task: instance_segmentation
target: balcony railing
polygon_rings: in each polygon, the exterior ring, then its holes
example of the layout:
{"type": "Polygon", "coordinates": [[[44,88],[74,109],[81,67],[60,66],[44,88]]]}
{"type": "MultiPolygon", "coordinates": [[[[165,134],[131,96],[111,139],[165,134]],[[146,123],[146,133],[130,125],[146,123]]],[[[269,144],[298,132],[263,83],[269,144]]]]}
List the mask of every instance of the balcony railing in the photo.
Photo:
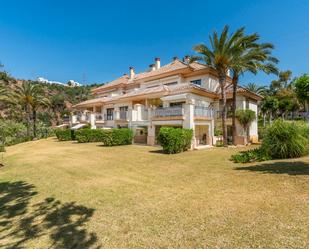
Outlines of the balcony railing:
{"type": "Polygon", "coordinates": [[[157,117],[170,117],[179,116],[183,116],[183,108],[178,106],[174,106],[176,107],[172,107],[158,108],[154,110],[154,116],[157,117]]]}
{"type": "Polygon", "coordinates": [[[194,116],[205,117],[210,117],[210,118],[214,117],[214,112],[213,108],[206,107],[196,106],[195,107],[194,112],[194,116]]]}

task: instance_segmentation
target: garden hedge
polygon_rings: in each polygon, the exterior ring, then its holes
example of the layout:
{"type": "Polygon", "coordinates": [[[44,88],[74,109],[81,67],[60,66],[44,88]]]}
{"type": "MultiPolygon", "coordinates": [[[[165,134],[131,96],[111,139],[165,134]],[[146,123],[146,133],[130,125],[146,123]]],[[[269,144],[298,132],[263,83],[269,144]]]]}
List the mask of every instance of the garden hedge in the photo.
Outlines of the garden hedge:
{"type": "Polygon", "coordinates": [[[189,129],[176,128],[166,127],[162,127],[159,132],[157,139],[163,148],[164,153],[172,154],[179,153],[187,150],[190,149],[193,135],[193,130],[189,129]]]}
{"type": "Polygon", "coordinates": [[[84,129],[76,130],[75,133],[76,140],[80,143],[98,142],[102,142],[106,131],[102,129],[92,129],[86,128],[88,129],[84,129]]]}
{"type": "Polygon", "coordinates": [[[75,131],[70,129],[56,129],[55,132],[55,134],[59,141],[66,141],[75,140],[75,131]]]}
{"type": "Polygon", "coordinates": [[[103,139],[102,141],[104,146],[112,146],[125,145],[132,144],[133,137],[133,133],[131,129],[125,128],[120,128],[122,129],[117,129],[105,130],[103,134],[103,139]]]}

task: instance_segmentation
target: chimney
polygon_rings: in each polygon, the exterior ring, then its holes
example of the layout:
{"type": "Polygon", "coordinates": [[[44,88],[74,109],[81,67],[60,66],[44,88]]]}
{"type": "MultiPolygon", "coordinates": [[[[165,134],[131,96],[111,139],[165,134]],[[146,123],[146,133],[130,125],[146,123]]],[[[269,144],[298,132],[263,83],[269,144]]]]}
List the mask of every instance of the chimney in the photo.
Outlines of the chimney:
{"type": "Polygon", "coordinates": [[[160,58],[155,58],[155,68],[156,70],[160,68],[160,58]]]}
{"type": "Polygon", "coordinates": [[[135,75],[134,68],[135,67],[131,67],[129,68],[130,72],[130,79],[133,79],[135,75]]]}
{"type": "Polygon", "coordinates": [[[175,56],[173,57],[173,61],[175,61],[179,59],[177,58],[179,57],[175,56]]]}
{"type": "Polygon", "coordinates": [[[190,63],[190,56],[186,55],[184,58],[184,62],[188,64],[190,63]]]}
{"type": "Polygon", "coordinates": [[[156,70],[155,69],[155,64],[150,64],[149,66],[149,70],[152,71],[156,70]]]}

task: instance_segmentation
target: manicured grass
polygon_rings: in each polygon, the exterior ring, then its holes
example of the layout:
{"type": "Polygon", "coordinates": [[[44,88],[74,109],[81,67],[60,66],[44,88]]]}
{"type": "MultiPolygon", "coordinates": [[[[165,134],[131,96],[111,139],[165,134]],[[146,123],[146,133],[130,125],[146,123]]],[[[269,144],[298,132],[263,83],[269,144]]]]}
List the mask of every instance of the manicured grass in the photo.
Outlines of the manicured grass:
{"type": "Polygon", "coordinates": [[[309,157],[291,160],[265,162],[258,164],[241,165],[232,163],[229,158],[237,149],[216,148],[173,155],[166,155],[158,153],[159,148],[135,145],[115,147],[103,147],[96,143],[86,144],[79,144],[72,142],[58,142],[52,138],[8,147],[4,157],[5,165],[0,171],[0,247],[9,248],[177,248],[308,248],[309,215],[309,157]]]}

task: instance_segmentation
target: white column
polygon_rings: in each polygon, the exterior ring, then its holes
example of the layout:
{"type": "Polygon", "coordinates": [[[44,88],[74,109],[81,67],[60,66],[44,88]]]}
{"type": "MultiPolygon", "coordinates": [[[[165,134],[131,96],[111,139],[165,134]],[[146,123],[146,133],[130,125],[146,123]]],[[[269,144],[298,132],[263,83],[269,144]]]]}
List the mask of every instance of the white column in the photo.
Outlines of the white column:
{"type": "Polygon", "coordinates": [[[193,131],[193,135],[191,147],[192,149],[196,147],[195,134],[194,114],[194,107],[195,101],[193,100],[188,100],[184,105],[184,116],[185,118],[183,124],[183,128],[190,129],[194,130],[193,131]]]}
{"type": "Polygon", "coordinates": [[[136,113],[136,117],[137,121],[141,121],[142,120],[141,105],[142,104],[136,104],[135,107],[136,113]]]}
{"type": "Polygon", "coordinates": [[[91,129],[96,129],[96,120],[95,115],[96,114],[92,113],[90,115],[90,121],[91,129]]]}
{"type": "Polygon", "coordinates": [[[128,109],[128,127],[131,128],[132,127],[133,113],[132,106],[129,106],[128,109]]]}
{"type": "Polygon", "coordinates": [[[73,124],[77,123],[77,115],[72,115],[71,118],[71,123],[73,124]]]}
{"type": "Polygon", "coordinates": [[[147,144],[150,145],[154,145],[155,143],[155,125],[152,124],[152,115],[153,109],[152,107],[148,107],[148,118],[149,122],[147,134],[148,134],[147,137],[147,144]]]}
{"type": "Polygon", "coordinates": [[[148,124],[148,130],[147,141],[147,145],[154,145],[155,143],[155,125],[150,124],[149,126],[148,124]]]}

